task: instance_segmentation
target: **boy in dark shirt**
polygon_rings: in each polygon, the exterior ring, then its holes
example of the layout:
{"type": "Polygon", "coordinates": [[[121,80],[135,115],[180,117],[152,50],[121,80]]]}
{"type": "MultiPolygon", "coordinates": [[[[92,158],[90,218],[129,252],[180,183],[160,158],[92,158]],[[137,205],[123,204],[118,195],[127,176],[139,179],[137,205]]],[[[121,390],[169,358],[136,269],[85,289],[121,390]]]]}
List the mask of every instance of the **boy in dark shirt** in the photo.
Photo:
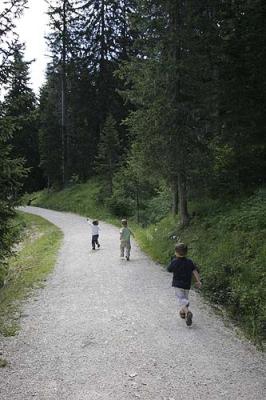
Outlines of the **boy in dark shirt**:
{"type": "Polygon", "coordinates": [[[198,289],[201,287],[201,283],[199,274],[195,265],[190,259],[186,258],[187,252],[187,247],[184,243],[180,243],[175,246],[175,255],[167,269],[168,271],[173,273],[173,277],[172,286],[175,287],[175,291],[178,302],[181,307],[179,314],[181,318],[185,319],[187,326],[191,326],[193,314],[189,309],[189,302],[188,297],[191,286],[192,274],[196,280],[195,285],[198,289]]]}

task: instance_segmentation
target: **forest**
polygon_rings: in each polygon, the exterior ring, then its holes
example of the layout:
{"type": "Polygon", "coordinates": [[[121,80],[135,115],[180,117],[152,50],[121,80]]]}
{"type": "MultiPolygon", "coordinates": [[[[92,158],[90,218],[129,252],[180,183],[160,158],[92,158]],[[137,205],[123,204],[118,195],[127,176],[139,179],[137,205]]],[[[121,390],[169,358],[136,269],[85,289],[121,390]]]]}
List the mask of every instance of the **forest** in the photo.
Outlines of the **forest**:
{"type": "MultiPolygon", "coordinates": [[[[265,178],[266,74],[265,21],[266,3],[262,0],[49,0],[49,33],[47,37],[50,55],[45,82],[37,96],[31,88],[29,69],[32,61],[24,58],[25,45],[16,34],[16,22],[27,5],[27,0],[8,0],[0,15],[0,220],[0,286],[7,273],[7,258],[11,252],[18,233],[15,217],[15,208],[26,193],[31,202],[37,191],[53,194],[91,182],[98,182],[100,188],[94,203],[116,217],[128,217],[144,229],[174,215],[171,230],[177,235],[182,231],[190,242],[189,231],[202,216],[196,204],[205,204],[206,208],[217,207],[212,213],[219,214],[221,205],[239,205],[237,222],[230,216],[230,224],[216,219],[217,234],[225,235],[239,225],[252,235],[249,221],[256,221],[256,228],[260,233],[258,247],[262,245],[261,233],[266,225],[261,216],[265,206],[265,178]],[[256,204],[249,203],[256,197],[256,204]]],[[[226,303],[217,292],[217,269],[210,284],[215,286],[217,295],[210,294],[216,302],[226,303]]],[[[233,274],[226,260],[222,266],[224,274],[233,274]]],[[[208,228],[208,218],[197,234],[201,237],[208,228]]],[[[259,264],[257,280],[262,283],[263,269],[259,264]]],[[[234,314],[240,303],[239,297],[234,296],[234,314]]],[[[253,296],[258,297],[262,291],[262,285],[253,296]]],[[[254,250],[246,257],[252,260],[254,250]]],[[[226,278],[221,284],[228,287],[226,278]]],[[[246,235],[239,247],[248,239],[246,235]]],[[[234,273],[237,281],[239,270],[234,273]]]]}

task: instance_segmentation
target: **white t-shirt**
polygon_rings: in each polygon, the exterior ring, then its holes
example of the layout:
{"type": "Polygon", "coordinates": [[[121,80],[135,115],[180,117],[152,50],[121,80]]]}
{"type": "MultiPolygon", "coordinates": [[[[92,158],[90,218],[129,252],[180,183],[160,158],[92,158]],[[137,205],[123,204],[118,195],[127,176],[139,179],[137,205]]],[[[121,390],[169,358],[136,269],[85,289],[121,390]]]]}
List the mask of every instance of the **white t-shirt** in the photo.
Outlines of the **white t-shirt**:
{"type": "Polygon", "coordinates": [[[91,227],[92,231],[92,235],[98,235],[99,233],[99,226],[97,225],[93,225],[92,223],[91,227]]]}

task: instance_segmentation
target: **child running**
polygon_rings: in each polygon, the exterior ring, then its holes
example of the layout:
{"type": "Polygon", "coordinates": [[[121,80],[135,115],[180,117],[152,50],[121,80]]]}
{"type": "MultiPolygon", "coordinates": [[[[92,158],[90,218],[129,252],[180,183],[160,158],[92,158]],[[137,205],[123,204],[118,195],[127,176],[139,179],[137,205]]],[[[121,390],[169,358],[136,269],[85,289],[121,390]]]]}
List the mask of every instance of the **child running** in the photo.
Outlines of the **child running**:
{"type": "Polygon", "coordinates": [[[193,314],[189,309],[189,301],[188,299],[191,286],[192,274],[196,281],[194,286],[201,289],[201,283],[199,274],[196,266],[191,259],[186,258],[187,252],[187,246],[183,243],[178,243],[175,247],[175,255],[167,269],[168,271],[173,273],[172,285],[175,289],[176,297],[180,307],[181,307],[179,313],[181,318],[185,319],[187,326],[191,326],[193,314]]]}
{"type": "Polygon", "coordinates": [[[124,254],[126,254],[126,260],[129,261],[130,259],[130,254],[131,246],[130,237],[133,236],[134,238],[134,235],[132,231],[128,228],[128,224],[126,219],[122,219],[121,223],[122,225],[122,227],[120,231],[120,254],[121,258],[124,258],[124,254]]]}
{"type": "MultiPolygon", "coordinates": [[[[91,227],[92,237],[92,250],[95,250],[95,246],[96,244],[99,249],[100,245],[98,240],[99,236],[99,231],[100,229],[98,225],[100,225],[99,224],[98,220],[93,220],[92,223],[91,227]]],[[[87,217],[87,221],[89,222],[89,220],[87,217]]]]}

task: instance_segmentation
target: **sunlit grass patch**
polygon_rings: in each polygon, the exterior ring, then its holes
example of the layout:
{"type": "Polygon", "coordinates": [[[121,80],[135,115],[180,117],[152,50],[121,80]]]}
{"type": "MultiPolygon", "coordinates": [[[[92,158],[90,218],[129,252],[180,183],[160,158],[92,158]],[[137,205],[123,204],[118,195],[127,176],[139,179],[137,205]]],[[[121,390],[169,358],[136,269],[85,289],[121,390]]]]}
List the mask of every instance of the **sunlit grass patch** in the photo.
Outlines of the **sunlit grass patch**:
{"type": "Polygon", "coordinates": [[[31,203],[32,206],[37,206],[60,211],[64,211],[76,213],[85,217],[102,220],[117,224],[117,220],[106,207],[103,203],[102,196],[104,184],[94,179],[91,179],[86,183],[74,185],[59,191],[52,191],[48,192],[47,190],[30,194],[24,196],[24,204],[27,204],[29,199],[33,199],[31,203]]]}

